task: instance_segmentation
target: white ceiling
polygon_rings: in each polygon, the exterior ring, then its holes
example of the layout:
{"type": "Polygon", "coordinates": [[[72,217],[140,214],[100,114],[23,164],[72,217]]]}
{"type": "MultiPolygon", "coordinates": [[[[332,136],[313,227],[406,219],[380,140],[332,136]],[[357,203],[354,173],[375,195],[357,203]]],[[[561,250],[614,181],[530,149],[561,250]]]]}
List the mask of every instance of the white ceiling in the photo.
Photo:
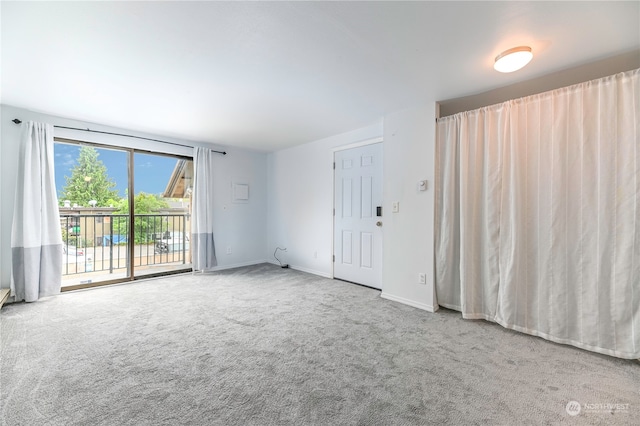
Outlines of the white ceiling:
{"type": "Polygon", "coordinates": [[[424,103],[470,95],[640,48],[640,2],[193,2],[1,2],[2,69],[2,103],[51,114],[162,135],[270,151],[323,138],[377,122],[387,113],[424,103]],[[503,50],[522,44],[532,46],[535,58],[524,70],[508,75],[493,71],[493,58],[503,50]]]}

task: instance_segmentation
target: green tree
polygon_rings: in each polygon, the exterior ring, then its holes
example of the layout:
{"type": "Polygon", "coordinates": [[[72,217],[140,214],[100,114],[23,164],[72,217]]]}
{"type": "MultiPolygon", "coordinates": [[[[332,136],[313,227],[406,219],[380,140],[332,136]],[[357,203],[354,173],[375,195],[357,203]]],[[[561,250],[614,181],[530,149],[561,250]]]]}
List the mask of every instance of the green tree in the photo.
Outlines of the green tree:
{"type": "Polygon", "coordinates": [[[60,194],[60,201],[70,200],[72,204],[88,207],[91,200],[95,200],[97,206],[109,206],[108,202],[114,199],[118,199],[118,191],[114,189],[117,184],[108,176],[106,167],[99,158],[99,153],[95,148],[83,146],[80,149],[77,163],[71,171],[71,177],[65,176],[66,183],[60,194]]]}
{"type": "MultiPolygon", "coordinates": [[[[146,192],[140,192],[134,196],[134,214],[150,214],[158,212],[161,209],[169,207],[168,203],[158,195],[145,193],[146,192]]],[[[129,214],[129,208],[128,197],[117,200],[109,200],[113,203],[118,203],[112,205],[119,209],[114,213],[119,214],[129,214]]]]}
{"type": "MultiPolygon", "coordinates": [[[[152,233],[160,233],[167,230],[167,224],[163,223],[162,217],[153,215],[161,209],[168,207],[168,203],[158,195],[141,192],[134,196],[134,211],[135,215],[134,220],[134,229],[135,243],[139,244],[153,242],[152,233]]],[[[114,222],[114,233],[126,235],[128,232],[128,218],[122,217],[117,217],[114,222]]],[[[111,200],[113,205],[119,209],[114,214],[129,215],[129,207],[128,198],[123,198],[115,203],[111,200]]]]}

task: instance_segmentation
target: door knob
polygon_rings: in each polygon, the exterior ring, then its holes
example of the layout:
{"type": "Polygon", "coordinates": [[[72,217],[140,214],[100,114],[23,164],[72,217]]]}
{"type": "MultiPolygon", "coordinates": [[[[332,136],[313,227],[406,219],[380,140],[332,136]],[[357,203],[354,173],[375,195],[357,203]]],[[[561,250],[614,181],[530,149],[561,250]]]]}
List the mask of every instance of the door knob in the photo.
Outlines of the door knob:
{"type": "Polygon", "coordinates": [[[377,221],[376,224],[376,226],[381,227],[382,227],[382,221],[377,221]]]}

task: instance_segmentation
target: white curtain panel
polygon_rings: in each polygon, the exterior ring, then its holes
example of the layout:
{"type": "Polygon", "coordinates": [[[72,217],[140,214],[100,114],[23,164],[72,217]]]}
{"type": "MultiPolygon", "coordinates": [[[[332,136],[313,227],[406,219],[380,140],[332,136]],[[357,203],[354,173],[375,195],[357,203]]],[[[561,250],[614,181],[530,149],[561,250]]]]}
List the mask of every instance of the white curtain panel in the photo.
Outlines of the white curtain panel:
{"type": "Polygon", "coordinates": [[[192,209],[192,223],[191,227],[192,237],[192,246],[193,270],[203,272],[210,270],[217,265],[217,261],[215,251],[213,221],[214,202],[213,197],[213,180],[214,160],[215,152],[206,148],[194,147],[194,181],[192,209]]]}
{"type": "Polygon", "coordinates": [[[438,120],[436,151],[436,290],[438,305],[461,311],[464,318],[483,318],[513,329],[554,341],[622,358],[640,358],[640,143],[639,139],[640,69],[605,78],[456,115],[438,120]]]}
{"type": "Polygon", "coordinates": [[[12,272],[11,291],[16,301],[24,300],[28,302],[35,301],[42,297],[59,294],[61,286],[63,255],[62,240],[54,171],[54,146],[52,125],[29,121],[22,125],[21,140],[11,239],[12,255],[12,272]]]}

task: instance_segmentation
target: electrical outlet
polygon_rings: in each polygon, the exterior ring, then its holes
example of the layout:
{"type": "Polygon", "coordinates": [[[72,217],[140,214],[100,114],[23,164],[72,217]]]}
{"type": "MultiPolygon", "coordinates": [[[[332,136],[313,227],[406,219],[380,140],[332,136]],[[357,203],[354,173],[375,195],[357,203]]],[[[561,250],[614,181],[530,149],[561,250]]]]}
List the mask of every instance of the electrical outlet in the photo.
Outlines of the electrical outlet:
{"type": "Polygon", "coordinates": [[[418,280],[419,284],[426,284],[426,274],[424,273],[419,273],[418,276],[418,280]]]}
{"type": "Polygon", "coordinates": [[[227,256],[228,255],[232,254],[232,247],[230,246],[228,246],[226,252],[227,256]]]}

